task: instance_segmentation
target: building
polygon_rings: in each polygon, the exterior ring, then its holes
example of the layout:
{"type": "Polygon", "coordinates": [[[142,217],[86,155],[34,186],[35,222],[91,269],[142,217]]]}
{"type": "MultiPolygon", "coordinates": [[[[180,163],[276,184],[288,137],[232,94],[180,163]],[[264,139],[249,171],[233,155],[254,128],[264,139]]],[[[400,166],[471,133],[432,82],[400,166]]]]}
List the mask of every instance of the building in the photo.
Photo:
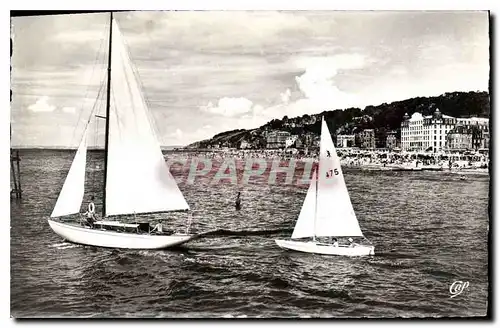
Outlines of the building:
{"type": "Polygon", "coordinates": [[[302,140],[299,138],[297,138],[295,142],[295,148],[303,148],[304,144],[302,140]]]}
{"type": "Polygon", "coordinates": [[[447,138],[447,145],[446,145],[449,150],[476,150],[484,148],[488,148],[489,144],[489,134],[487,131],[483,131],[481,128],[476,125],[467,125],[457,124],[457,126],[448,133],[447,138]]]}
{"type": "Polygon", "coordinates": [[[283,148],[286,146],[286,141],[289,136],[290,138],[290,133],[285,131],[272,131],[267,134],[266,141],[266,148],[270,149],[274,149],[283,148]]]}
{"type": "Polygon", "coordinates": [[[353,147],[355,146],[355,135],[345,135],[339,134],[341,135],[337,135],[337,139],[336,146],[340,148],[353,147]]]}
{"type": "Polygon", "coordinates": [[[302,136],[303,142],[303,146],[307,147],[308,146],[312,146],[313,142],[314,141],[316,136],[314,134],[310,133],[306,133],[306,134],[302,136]]]}
{"type": "MultiPolygon", "coordinates": [[[[466,118],[457,118],[442,114],[438,108],[432,115],[424,116],[417,112],[410,117],[406,113],[401,124],[401,146],[403,150],[430,151],[439,151],[451,147],[447,136],[456,126],[475,127],[473,130],[474,134],[471,147],[478,149],[484,146],[489,147],[489,119],[476,117],[466,118]]],[[[463,137],[453,136],[451,139],[454,146],[459,144],[466,145],[468,137],[463,137]]],[[[457,134],[455,130],[454,134],[457,134]]]]}
{"type": "Polygon", "coordinates": [[[457,124],[463,125],[467,127],[473,128],[472,132],[473,132],[472,148],[476,150],[479,149],[489,149],[489,141],[490,137],[489,128],[489,118],[469,117],[471,118],[457,118],[457,124]]]}
{"type": "Polygon", "coordinates": [[[487,131],[482,131],[482,141],[480,147],[481,148],[485,149],[489,149],[490,139],[490,135],[489,130],[485,130],[487,131]]]}
{"type": "Polygon", "coordinates": [[[477,126],[481,129],[486,129],[489,125],[489,119],[487,118],[471,117],[469,118],[457,118],[457,124],[460,124],[466,126],[477,126]]]}
{"type": "Polygon", "coordinates": [[[291,135],[287,137],[285,141],[285,147],[287,148],[293,146],[298,137],[297,135],[291,135]]]}
{"type": "Polygon", "coordinates": [[[417,112],[412,115],[411,118],[406,113],[401,124],[401,149],[406,150],[426,151],[431,150],[435,152],[444,149],[446,145],[446,137],[449,131],[450,131],[455,127],[457,119],[448,115],[444,115],[437,109],[432,115],[424,116],[417,112]]]}
{"type": "Polygon", "coordinates": [[[360,148],[370,149],[374,149],[375,147],[375,134],[374,129],[364,129],[364,130],[360,132],[356,135],[358,139],[358,141],[360,148]]]}
{"type": "Polygon", "coordinates": [[[399,147],[399,143],[397,138],[396,136],[396,132],[389,132],[386,138],[386,148],[391,150],[399,147]]]}
{"type": "Polygon", "coordinates": [[[460,124],[451,130],[447,135],[447,143],[446,145],[449,150],[459,151],[462,150],[473,150],[473,141],[474,129],[460,124]]]}
{"type": "Polygon", "coordinates": [[[240,144],[240,149],[246,149],[251,148],[251,143],[247,142],[249,141],[243,140],[242,140],[240,144]]]}

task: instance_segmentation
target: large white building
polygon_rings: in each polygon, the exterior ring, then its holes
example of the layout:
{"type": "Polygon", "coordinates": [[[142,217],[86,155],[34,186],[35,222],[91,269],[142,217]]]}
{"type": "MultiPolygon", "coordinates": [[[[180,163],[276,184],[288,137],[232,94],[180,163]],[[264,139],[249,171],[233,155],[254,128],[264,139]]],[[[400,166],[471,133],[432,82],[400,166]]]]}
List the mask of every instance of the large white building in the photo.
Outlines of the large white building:
{"type": "Polygon", "coordinates": [[[455,127],[457,119],[448,115],[444,115],[437,109],[432,115],[424,116],[418,112],[413,114],[410,118],[406,113],[401,124],[401,148],[406,151],[411,150],[426,150],[439,151],[446,148],[446,134],[455,127]]]}
{"type": "Polygon", "coordinates": [[[424,116],[417,112],[410,117],[406,113],[401,124],[401,148],[406,151],[411,150],[421,151],[430,150],[436,152],[447,148],[447,134],[458,124],[466,126],[471,126],[476,125],[482,130],[488,130],[489,119],[476,117],[466,118],[457,118],[442,114],[438,108],[432,115],[424,116]]]}

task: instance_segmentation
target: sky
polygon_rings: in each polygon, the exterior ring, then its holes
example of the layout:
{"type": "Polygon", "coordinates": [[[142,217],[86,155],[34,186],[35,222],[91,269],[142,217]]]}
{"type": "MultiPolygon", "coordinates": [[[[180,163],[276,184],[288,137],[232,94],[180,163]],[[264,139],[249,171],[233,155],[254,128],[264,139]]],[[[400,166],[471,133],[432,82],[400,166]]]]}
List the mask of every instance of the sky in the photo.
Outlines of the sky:
{"type": "MultiPolygon", "coordinates": [[[[144,94],[152,114],[160,143],[167,146],[184,145],[211,137],[220,132],[240,128],[256,128],[274,118],[291,117],[331,110],[374,105],[420,96],[432,96],[455,91],[487,91],[489,78],[489,36],[487,12],[416,12],[363,11],[165,11],[161,12],[124,12],[115,14],[141,81],[144,94]]],[[[76,147],[94,105],[99,113],[104,113],[104,98],[98,97],[101,81],[105,81],[109,14],[79,14],[71,15],[16,17],[11,19],[13,46],[11,85],[13,93],[11,107],[12,147],[76,147]]],[[[92,143],[102,146],[104,123],[91,118],[92,143]]]]}

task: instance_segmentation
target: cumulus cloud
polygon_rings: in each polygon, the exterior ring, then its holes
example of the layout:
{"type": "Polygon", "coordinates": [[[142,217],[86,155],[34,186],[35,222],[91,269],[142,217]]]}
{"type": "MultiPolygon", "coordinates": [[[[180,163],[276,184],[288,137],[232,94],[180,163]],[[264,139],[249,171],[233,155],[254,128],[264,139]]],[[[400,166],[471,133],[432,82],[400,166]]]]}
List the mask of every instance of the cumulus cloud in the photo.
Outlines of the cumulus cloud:
{"type": "Polygon", "coordinates": [[[290,99],[291,95],[291,93],[290,89],[287,89],[286,91],[280,94],[281,99],[283,103],[288,103],[290,99]]]}
{"type": "Polygon", "coordinates": [[[308,105],[315,109],[320,105],[325,109],[339,109],[355,105],[358,100],[355,95],[341,90],[335,85],[334,79],[340,70],[349,70],[361,68],[365,66],[365,58],[357,54],[343,54],[329,57],[322,57],[302,58],[297,61],[297,67],[305,69],[305,73],[295,78],[297,85],[308,101],[308,105]]]}
{"type": "Polygon", "coordinates": [[[210,113],[224,116],[228,117],[232,117],[247,113],[251,111],[253,106],[253,102],[243,97],[235,98],[224,97],[220,99],[215,107],[212,102],[209,102],[207,106],[202,106],[200,110],[210,113]]]}
{"type": "Polygon", "coordinates": [[[48,103],[49,98],[48,96],[44,96],[40,98],[35,102],[35,103],[29,106],[28,105],[28,109],[34,112],[50,112],[54,111],[56,107],[48,103]]]}
{"type": "Polygon", "coordinates": [[[357,54],[342,54],[328,57],[305,57],[294,59],[293,65],[305,73],[295,77],[296,88],[303,96],[291,101],[292,94],[289,87],[279,95],[281,102],[265,107],[259,104],[255,104],[247,98],[221,98],[216,107],[211,103],[201,109],[205,111],[224,116],[228,118],[237,118],[236,127],[254,128],[274,118],[279,118],[285,115],[292,117],[307,114],[315,114],[326,110],[341,109],[353,106],[360,106],[360,101],[356,95],[342,90],[336,85],[335,76],[342,70],[351,70],[365,67],[369,62],[365,57],[357,54]]]}

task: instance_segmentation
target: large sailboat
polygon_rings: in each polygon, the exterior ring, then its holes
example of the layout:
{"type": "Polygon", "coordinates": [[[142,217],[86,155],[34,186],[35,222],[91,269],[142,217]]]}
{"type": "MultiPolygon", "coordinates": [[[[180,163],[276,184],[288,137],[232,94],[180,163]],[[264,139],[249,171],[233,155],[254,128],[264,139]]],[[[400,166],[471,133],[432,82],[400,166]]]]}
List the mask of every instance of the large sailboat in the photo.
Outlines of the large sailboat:
{"type": "Polygon", "coordinates": [[[361,230],[353,208],[345,182],[340,162],[338,157],[326,122],[322,119],[319,162],[313,176],[300,213],[290,240],[276,240],[278,246],[287,249],[304,252],[331,255],[357,256],[368,255],[374,255],[374,246],[368,243],[361,230]],[[361,239],[364,243],[355,243],[352,238],[361,239]],[[323,238],[328,240],[319,240],[323,238]]]}
{"type": "Polygon", "coordinates": [[[171,174],[163,156],[160,145],[155,135],[148,109],[118,25],[111,12],[110,18],[107,83],[105,147],[102,218],[88,225],[81,221],[70,222],[72,217],[78,218],[84,197],[86,175],[88,123],[56,203],[48,222],[53,231],[66,240],[74,243],[104,247],[139,249],[160,249],[182,244],[197,236],[189,233],[167,233],[160,229],[151,229],[150,223],[123,223],[112,218],[136,216],[143,214],[162,213],[176,211],[189,211],[190,208],[171,174]]]}

